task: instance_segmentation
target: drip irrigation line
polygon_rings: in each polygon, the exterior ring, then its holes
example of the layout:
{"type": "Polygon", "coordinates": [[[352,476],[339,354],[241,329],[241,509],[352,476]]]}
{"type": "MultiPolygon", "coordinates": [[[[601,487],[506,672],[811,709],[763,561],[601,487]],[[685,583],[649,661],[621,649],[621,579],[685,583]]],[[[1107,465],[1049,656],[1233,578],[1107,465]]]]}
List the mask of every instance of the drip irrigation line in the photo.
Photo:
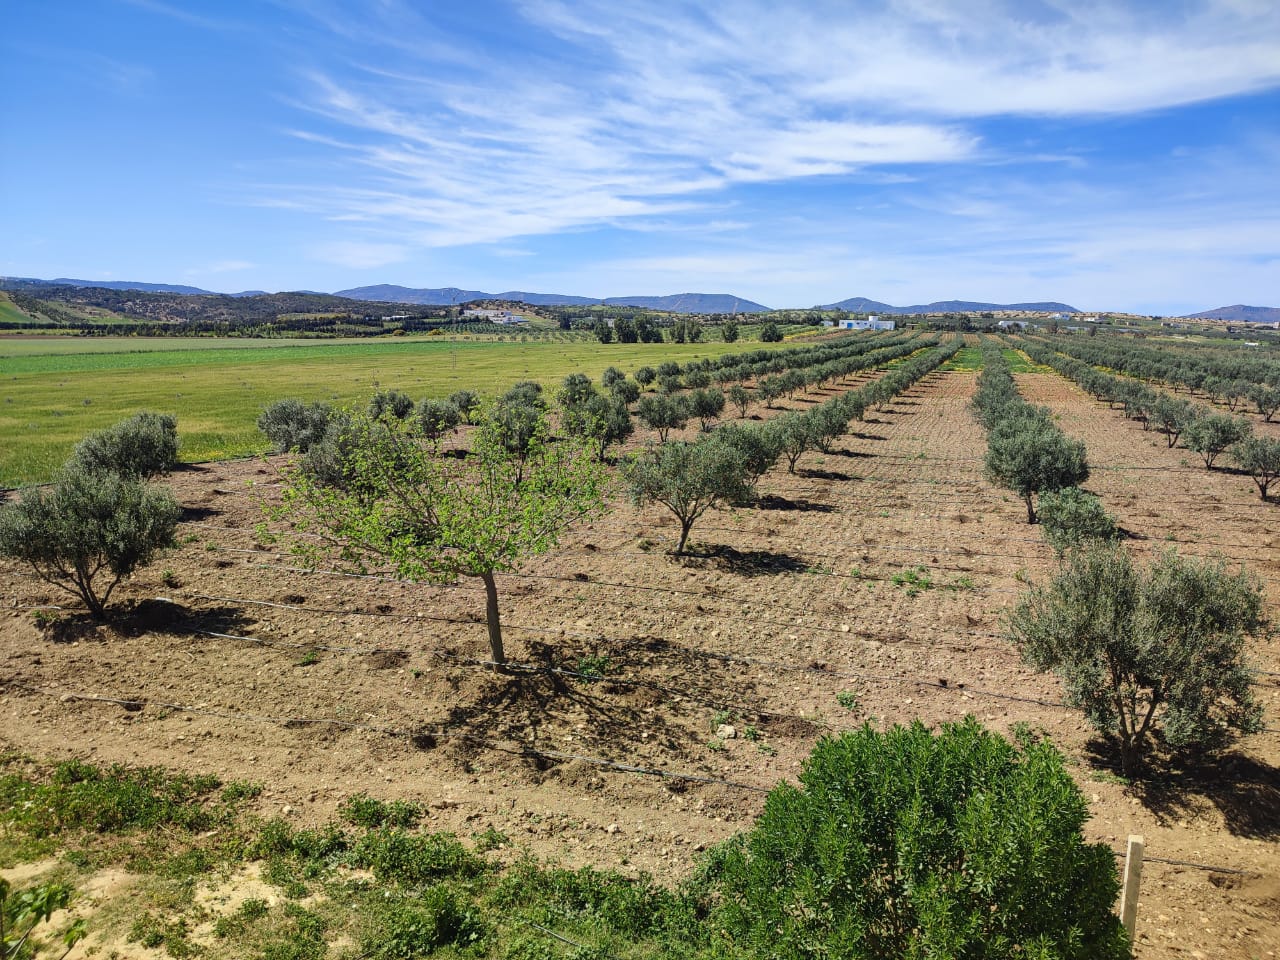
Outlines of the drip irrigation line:
{"type": "MultiPolygon", "coordinates": [[[[52,690],[10,679],[2,682],[7,686],[45,697],[112,704],[132,711],[151,706],[194,715],[207,716],[243,723],[259,723],[288,728],[303,725],[325,725],[380,734],[413,742],[428,738],[447,739],[479,745],[495,751],[518,757],[582,763],[617,772],[728,787],[758,794],[770,794],[774,788],[687,772],[666,770],[622,763],[605,758],[552,750],[544,751],[444,729],[430,731],[425,729],[409,730],[332,718],[279,717],[212,709],[156,700],[142,700],[79,692],[52,690]]],[[[1259,876],[1257,872],[1178,859],[1144,856],[1144,861],[1230,875],[1259,876]]],[[[1127,854],[1112,848],[1117,859],[1127,854]]]]}

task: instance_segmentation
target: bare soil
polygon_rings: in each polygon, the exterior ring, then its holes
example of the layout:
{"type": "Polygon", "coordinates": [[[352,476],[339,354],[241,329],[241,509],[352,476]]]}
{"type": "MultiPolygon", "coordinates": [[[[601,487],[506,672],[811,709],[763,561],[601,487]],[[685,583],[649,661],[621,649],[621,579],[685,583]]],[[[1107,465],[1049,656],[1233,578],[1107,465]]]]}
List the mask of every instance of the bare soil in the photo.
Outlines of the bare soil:
{"type": "MultiPolygon", "coordinates": [[[[1088,835],[1121,850],[1128,834],[1144,834],[1148,857],[1228,867],[1241,875],[1149,861],[1144,870],[1138,957],[1273,958],[1280,944],[1280,733],[1258,734],[1218,761],[1163,771],[1144,786],[1126,786],[1079,716],[1062,707],[1058,682],[1029,671],[1001,635],[1001,617],[1029,581],[1047,576],[1055,561],[1017,499],[982,479],[983,434],[968,412],[973,373],[934,373],[824,454],[807,453],[793,476],[782,465],[763,480],[758,506],[709,515],[693,528],[694,555],[674,559],[675,520],[659,508],[637,511],[619,498],[605,517],[573,532],[556,552],[499,581],[509,655],[531,670],[498,676],[473,662],[487,656],[481,585],[427,586],[298,570],[284,543],[260,543],[261,504],[279,493],[271,465],[253,461],[204,464],[176,473],[170,483],[186,510],[182,549],[120,587],[127,615],[105,627],[83,620],[64,596],[13,566],[0,567],[0,745],[36,756],[159,765],[265,783],[261,812],[316,823],[354,791],[427,803],[435,827],[467,834],[493,826],[521,847],[574,866],[588,863],[676,879],[691,869],[696,851],[749,826],[771,785],[793,776],[819,736],[865,723],[938,722],[972,715],[1003,732],[1022,722],[1044,730],[1066,753],[1093,809],[1088,835]],[[37,627],[32,607],[67,606],[56,625],[37,627]],[[599,681],[567,674],[602,671],[599,681]]],[[[1272,610],[1280,600],[1279,507],[1261,503],[1247,477],[1207,471],[1055,375],[1026,373],[1017,379],[1028,400],[1052,407],[1067,433],[1085,440],[1096,472],[1088,485],[1119,515],[1134,548],[1214,552],[1244,561],[1263,578],[1272,610]]],[[[1260,641],[1253,651],[1269,727],[1280,730],[1280,648],[1260,641]]],[[[803,409],[825,396],[818,392],[784,405],[803,409]]]]}

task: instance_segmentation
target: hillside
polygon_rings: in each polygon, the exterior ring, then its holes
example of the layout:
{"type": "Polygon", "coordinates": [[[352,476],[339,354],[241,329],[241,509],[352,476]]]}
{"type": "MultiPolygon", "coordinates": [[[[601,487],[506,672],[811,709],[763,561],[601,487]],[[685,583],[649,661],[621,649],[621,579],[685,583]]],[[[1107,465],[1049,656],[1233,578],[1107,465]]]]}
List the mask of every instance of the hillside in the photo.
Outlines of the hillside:
{"type": "Polygon", "coordinates": [[[601,299],[572,295],[548,294],[512,291],[497,294],[456,288],[411,288],[387,284],[340,290],[334,295],[353,299],[444,306],[478,300],[511,301],[543,306],[562,305],[574,306],[600,304],[616,306],[631,306],[674,313],[749,313],[766,312],[771,308],[728,294],[687,293],[663,296],[626,296],[601,299]]]}
{"type": "Polygon", "coordinates": [[[1252,306],[1241,304],[1235,304],[1185,316],[1189,319],[1215,319],[1238,322],[1263,323],[1273,323],[1280,322],[1280,308],[1272,307],[1252,306]]]}
{"type": "Polygon", "coordinates": [[[841,309],[852,312],[869,312],[896,315],[939,313],[986,312],[1010,311],[1080,313],[1077,308],[1061,302],[1028,302],[1004,304],[957,300],[938,301],[931,303],[899,307],[861,297],[855,297],[821,307],[819,309],[841,309]]]}

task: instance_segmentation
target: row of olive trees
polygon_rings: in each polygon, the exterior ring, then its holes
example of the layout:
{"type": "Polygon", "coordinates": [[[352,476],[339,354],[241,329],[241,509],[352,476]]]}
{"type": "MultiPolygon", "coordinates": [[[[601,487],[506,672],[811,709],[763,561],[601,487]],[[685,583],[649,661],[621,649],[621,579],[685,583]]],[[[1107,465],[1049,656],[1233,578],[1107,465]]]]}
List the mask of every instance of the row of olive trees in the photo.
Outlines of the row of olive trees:
{"type": "Polygon", "coordinates": [[[175,467],[179,448],[175,417],[141,412],[109,428],[89,436],[80,443],[50,486],[23,488],[17,501],[0,509],[0,554],[26,563],[39,578],[80,599],[95,619],[105,619],[112,592],[123,579],[150,562],[162,549],[172,546],[180,509],[169,491],[149,481],[175,467]]]}
{"type": "Polygon", "coordinates": [[[1089,471],[1084,443],[1069,439],[1054,423],[1048,410],[1028,404],[1018,392],[998,342],[986,341],[982,349],[983,362],[973,403],[975,415],[987,432],[988,447],[985,459],[986,474],[993,482],[1012,490],[1022,497],[1026,507],[1028,524],[1037,522],[1036,495],[1080,486],[1088,477],[1089,471]]]}
{"type": "Polygon", "coordinates": [[[1169,449],[1180,443],[1187,449],[1198,454],[1207,469],[1213,469],[1224,453],[1252,478],[1263,500],[1268,499],[1271,485],[1280,479],[1280,439],[1254,436],[1252,424],[1243,417],[1217,413],[1189,400],[1173,396],[1134,379],[1108,374],[1083,361],[1063,354],[1040,342],[1027,340],[1026,347],[1029,356],[1069,377],[1096,398],[1122,408],[1127,418],[1141,423],[1144,430],[1154,429],[1164,434],[1169,449]]]}
{"type": "Polygon", "coordinates": [[[692,527],[708,510],[725,505],[750,502],[756,482],[783,457],[793,473],[801,456],[814,448],[828,453],[836,439],[847,432],[850,422],[862,419],[868,404],[882,405],[950,358],[961,347],[959,341],[921,353],[859,389],[834,396],[806,412],[790,412],[765,422],[728,424],[691,442],[663,442],[633,456],[623,469],[631,499],[638,505],[653,503],[664,505],[677,519],[680,529],[674,553],[684,553],[692,527]]]}

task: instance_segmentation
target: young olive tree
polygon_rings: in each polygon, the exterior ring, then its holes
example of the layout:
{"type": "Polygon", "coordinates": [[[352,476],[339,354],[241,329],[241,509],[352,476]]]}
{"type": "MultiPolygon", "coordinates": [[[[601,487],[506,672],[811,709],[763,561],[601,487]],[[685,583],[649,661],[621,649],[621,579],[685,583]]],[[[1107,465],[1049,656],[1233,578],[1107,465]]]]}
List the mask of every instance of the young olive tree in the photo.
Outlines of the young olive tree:
{"type": "Polygon", "coordinates": [[[604,461],[609,446],[623,441],[634,432],[634,424],[626,404],[617,398],[593,393],[579,402],[563,409],[562,426],[568,435],[584,439],[593,445],[598,460],[604,461]]]}
{"type": "Polygon", "coordinates": [[[820,740],[802,768],[799,787],[785,782],[772,790],[753,829],[712,850],[695,883],[707,919],[700,927],[710,943],[732,944],[732,955],[757,960],[808,960],[812,958],[967,958],[995,960],[1128,960],[1129,940],[1113,910],[1119,887],[1115,858],[1106,844],[1084,842],[1088,804],[1053,745],[1024,736],[1013,744],[968,718],[963,723],[944,723],[936,735],[918,721],[880,733],[869,726],[820,740]]]}
{"type": "Polygon", "coordinates": [[[1115,517],[1106,511],[1099,498],[1073,486],[1057,491],[1047,491],[1039,497],[1038,516],[1043,534],[1059,558],[1072,549],[1094,541],[1112,542],[1119,539],[1120,533],[1115,517]]]}
{"type": "Polygon", "coordinates": [[[730,403],[737,407],[740,418],[745,418],[747,414],[747,410],[749,405],[754,398],[753,392],[749,390],[739,383],[735,383],[728,388],[727,397],[730,403]]]}
{"type": "Polygon", "coordinates": [[[1057,490],[1083,483],[1090,476],[1084,442],[1070,440],[1046,417],[1026,417],[1001,421],[992,428],[989,434],[985,466],[988,479],[1021,495],[1026,505],[1028,523],[1035,523],[1037,519],[1034,497],[1040,492],[1057,490]]]}
{"type": "Polygon", "coordinates": [[[1231,448],[1232,456],[1244,471],[1250,475],[1259,489],[1261,499],[1267,500],[1270,485],[1280,478],[1280,440],[1269,438],[1252,437],[1238,443],[1231,448]]]}
{"type": "Polygon", "coordinates": [[[657,502],[670,509],[680,523],[680,533],[674,554],[683,554],[692,525],[707,511],[722,504],[742,502],[753,494],[746,467],[736,449],[711,435],[694,442],[673,441],[639,453],[626,464],[625,477],[633,504],[640,506],[657,502]]]}
{"type": "Polygon", "coordinates": [[[417,424],[424,437],[434,442],[438,442],[447,434],[453,431],[462,420],[462,413],[451,401],[427,398],[419,402],[416,413],[417,424]]]}
{"type": "Polygon", "coordinates": [[[350,416],[345,437],[344,471],[355,479],[355,492],[319,482],[302,469],[287,469],[282,505],[274,515],[292,520],[298,529],[320,535],[321,541],[298,549],[316,561],[332,548],[346,561],[384,563],[403,579],[420,582],[451,582],[461,576],[477,577],[485,588],[487,625],[492,661],[499,670],[505,663],[496,575],[517,569],[526,559],[552,550],[564,529],[602,508],[608,475],[586,446],[570,441],[550,442],[546,411],[539,411],[520,450],[509,447],[504,423],[486,417],[472,436],[471,455],[465,458],[441,457],[435,444],[425,443],[410,425],[398,421],[380,422],[358,412],[350,416]]]}
{"type": "Polygon", "coordinates": [[[257,427],[272,443],[274,453],[285,453],[296,451],[305,454],[312,445],[321,441],[328,427],[332,412],[328,404],[317,402],[308,404],[297,398],[285,398],[266,407],[257,419],[257,427]]]}
{"type": "Polygon", "coordinates": [[[1081,708],[1091,725],[1118,744],[1124,771],[1135,775],[1154,736],[1174,750],[1212,750],[1229,743],[1234,731],[1253,733],[1261,727],[1261,709],[1252,695],[1252,675],[1244,656],[1245,637],[1264,626],[1261,586],[1244,571],[1231,575],[1222,561],[1185,559],[1170,551],[1140,569],[1123,549],[1103,543],[1078,551],[1047,585],[1034,587],[1016,606],[1009,621],[1011,635],[1026,661],[1039,670],[1056,672],[1063,680],[1070,704],[1081,708]]]}
{"type": "Polygon", "coordinates": [[[1200,454],[1207,468],[1212,469],[1218,457],[1230,447],[1249,438],[1252,433],[1252,427],[1242,418],[1220,414],[1206,414],[1196,417],[1186,428],[1183,440],[1187,448],[1200,454]]]}
{"type": "Polygon", "coordinates": [[[369,413],[373,419],[388,419],[405,420],[412,414],[415,405],[411,397],[401,391],[393,390],[377,391],[370,400],[369,413]]]}
{"type": "Polygon", "coordinates": [[[481,402],[479,396],[472,391],[463,389],[449,395],[448,400],[459,412],[464,423],[473,424],[473,414],[480,408],[481,402]]]}
{"type": "Polygon", "coordinates": [[[660,443],[666,444],[670,429],[683,429],[687,424],[690,413],[687,402],[681,397],[660,394],[642,396],[637,405],[637,416],[646,426],[658,432],[660,443]]]}
{"type": "Polygon", "coordinates": [[[725,406],[725,395],[721,389],[713,387],[694,390],[689,397],[689,407],[691,414],[699,419],[701,428],[704,432],[709,431],[711,423],[721,415],[725,406]]]}
{"type": "Polygon", "coordinates": [[[168,490],[150,485],[136,476],[88,470],[72,460],[49,489],[31,488],[24,490],[19,501],[0,509],[0,554],[26,563],[40,579],[83,600],[95,619],[105,619],[107,605],[114,589],[122,579],[150,562],[160,550],[173,546],[180,509],[168,490]]]}
{"type": "Polygon", "coordinates": [[[166,414],[140,412],[104,430],[89,435],[75,447],[71,461],[91,473],[110,473],[146,479],[171,472],[177,464],[179,443],[175,416],[166,414]]]}

